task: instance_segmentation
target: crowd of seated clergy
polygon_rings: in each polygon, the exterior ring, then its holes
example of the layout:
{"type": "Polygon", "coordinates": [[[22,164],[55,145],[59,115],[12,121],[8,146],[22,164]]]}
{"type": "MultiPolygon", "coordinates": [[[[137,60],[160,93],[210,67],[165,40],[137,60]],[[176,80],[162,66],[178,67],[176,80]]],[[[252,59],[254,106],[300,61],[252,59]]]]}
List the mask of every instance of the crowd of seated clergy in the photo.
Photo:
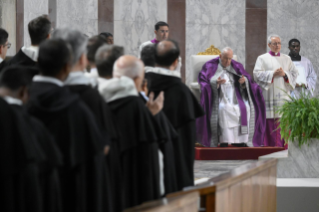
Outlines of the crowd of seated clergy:
{"type": "Polygon", "coordinates": [[[68,28],[60,28],[53,30],[50,20],[45,16],[39,16],[27,24],[32,46],[23,46],[11,60],[5,61],[7,51],[10,47],[10,37],[5,29],[0,28],[0,128],[1,142],[0,204],[3,211],[20,212],[24,211],[41,212],[73,211],[78,212],[92,211],[97,212],[120,211],[153,200],[194,185],[194,148],[196,141],[207,147],[227,146],[232,143],[245,148],[250,140],[254,146],[283,146],[283,142],[276,132],[278,116],[274,111],[274,106],[283,103],[283,90],[290,92],[298,98],[298,94],[304,90],[313,93],[316,81],[316,75],[309,60],[299,55],[301,41],[294,39],[289,42],[290,56],[280,54],[281,42],[280,37],[276,35],[270,36],[268,41],[271,51],[258,57],[253,73],[254,81],[239,62],[232,60],[233,50],[226,46],[218,58],[208,61],[203,67],[198,78],[201,88],[201,99],[199,103],[190,90],[181,80],[181,59],[178,43],[169,39],[169,24],[159,21],[155,26],[155,38],[142,44],[140,48],[139,58],[131,55],[125,55],[125,47],[113,45],[113,35],[109,33],[102,33],[89,38],[80,31],[68,28]],[[299,71],[304,71],[306,80],[302,84],[297,79],[299,71]]]}

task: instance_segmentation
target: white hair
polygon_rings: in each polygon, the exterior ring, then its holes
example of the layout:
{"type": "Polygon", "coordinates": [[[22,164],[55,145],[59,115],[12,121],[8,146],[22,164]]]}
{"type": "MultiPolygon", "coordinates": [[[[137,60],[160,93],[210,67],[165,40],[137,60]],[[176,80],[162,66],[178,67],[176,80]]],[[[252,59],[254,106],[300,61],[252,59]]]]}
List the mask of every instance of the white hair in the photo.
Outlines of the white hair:
{"type": "Polygon", "coordinates": [[[121,64],[119,63],[123,63],[123,59],[119,58],[114,64],[113,69],[113,77],[118,77],[125,76],[130,78],[133,79],[137,77],[141,76],[142,72],[144,71],[143,64],[141,61],[137,60],[131,63],[127,64],[121,64]]]}
{"type": "Polygon", "coordinates": [[[230,47],[226,47],[222,49],[221,54],[224,55],[222,54],[229,52],[227,51],[232,51],[233,53],[233,51],[230,47]]]}
{"type": "Polygon", "coordinates": [[[73,56],[72,61],[73,59],[72,64],[75,65],[78,61],[82,55],[86,53],[86,49],[87,43],[88,40],[86,36],[79,31],[74,29],[66,28],[61,28],[63,29],[59,29],[55,30],[52,36],[53,39],[61,39],[69,43],[72,48],[72,52],[73,56]]]}
{"type": "Polygon", "coordinates": [[[268,44],[271,44],[271,39],[274,37],[279,38],[281,41],[281,37],[279,35],[275,34],[272,34],[268,36],[267,41],[268,44]]]}

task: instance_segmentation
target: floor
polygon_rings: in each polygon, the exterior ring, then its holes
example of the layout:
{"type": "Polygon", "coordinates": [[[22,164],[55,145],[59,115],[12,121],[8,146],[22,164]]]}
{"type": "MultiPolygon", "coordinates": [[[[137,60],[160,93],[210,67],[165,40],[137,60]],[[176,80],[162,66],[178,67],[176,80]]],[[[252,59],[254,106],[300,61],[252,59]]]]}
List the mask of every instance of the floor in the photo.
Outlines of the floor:
{"type": "Polygon", "coordinates": [[[221,174],[228,172],[233,169],[242,165],[253,162],[255,160],[195,160],[194,167],[194,172],[195,180],[197,180],[203,178],[210,178],[215,177],[221,174]]]}

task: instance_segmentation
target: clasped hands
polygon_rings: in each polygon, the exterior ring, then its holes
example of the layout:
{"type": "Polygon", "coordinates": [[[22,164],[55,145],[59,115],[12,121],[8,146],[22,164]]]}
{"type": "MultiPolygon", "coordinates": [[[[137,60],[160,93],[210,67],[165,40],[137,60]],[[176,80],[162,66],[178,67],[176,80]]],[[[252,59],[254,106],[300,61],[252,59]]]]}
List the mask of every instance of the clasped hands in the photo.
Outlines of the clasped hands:
{"type": "MultiPolygon", "coordinates": [[[[221,79],[221,78],[220,76],[217,80],[217,84],[220,85],[225,83],[227,81],[225,79],[221,79]]],[[[244,78],[243,74],[239,80],[239,83],[242,84],[245,82],[245,76],[244,78]]]]}
{"type": "Polygon", "coordinates": [[[285,73],[281,67],[279,68],[274,71],[274,72],[273,76],[276,77],[284,77],[285,75],[285,73]]]}

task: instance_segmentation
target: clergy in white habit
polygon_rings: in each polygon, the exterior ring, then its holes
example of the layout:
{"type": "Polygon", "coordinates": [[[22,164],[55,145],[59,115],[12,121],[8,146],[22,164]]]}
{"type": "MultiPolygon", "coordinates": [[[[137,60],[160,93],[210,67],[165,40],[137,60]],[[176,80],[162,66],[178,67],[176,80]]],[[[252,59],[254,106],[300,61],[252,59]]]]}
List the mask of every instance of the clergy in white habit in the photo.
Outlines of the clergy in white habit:
{"type": "Polygon", "coordinates": [[[251,146],[262,146],[260,142],[263,138],[265,125],[265,113],[264,102],[262,96],[262,92],[259,86],[253,82],[251,78],[244,68],[243,65],[233,60],[233,52],[231,48],[227,47],[222,50],[220,57],[206,62],[198,76],[198,80],[201,87],[201,99],[200,103],[207,115],[197,119],[197,134],[198,142],[205,146],[215,147],[219,144],[226,147],[230,144],[238,146],[247,146],[248,141],[251,146]]]}
{"type": "Polygon", "coordinates": [[[299,98],[302,92],[303,93],[310,97],[312,97],[316,86],[317,76],[317,75],[310,60],[309,59],[305,57],[300,55],[300,41],[297,39],[291,39],[289,42],[289,51],[290,49],[289,55],[299,72],[299,75],[296,81],[296,89],[291,92],[291,96],[296,97],[294,98],[299,98]]]}
{"type": "Polygon", "coordinates": [[[277,112],[278,107],[282,106],[289,97],[291,91],[295,89],[296,84],[296,80],[298,76],[298,71],[288,55],[280,53],[281,47],[281,38],[277,35],[270,35],[267,40],[270,51],[258,57],[253,71],[253,75],[255,80],[263,90],[263,96],[265,101],[266,111],[266,128],[264,142],[264,146],[275,146],[284,147],[284,141],[281,137],[280,133],[280,129],[277,130],[279,124],[278,119],[279,121],[280,116],[277,112]]]}

